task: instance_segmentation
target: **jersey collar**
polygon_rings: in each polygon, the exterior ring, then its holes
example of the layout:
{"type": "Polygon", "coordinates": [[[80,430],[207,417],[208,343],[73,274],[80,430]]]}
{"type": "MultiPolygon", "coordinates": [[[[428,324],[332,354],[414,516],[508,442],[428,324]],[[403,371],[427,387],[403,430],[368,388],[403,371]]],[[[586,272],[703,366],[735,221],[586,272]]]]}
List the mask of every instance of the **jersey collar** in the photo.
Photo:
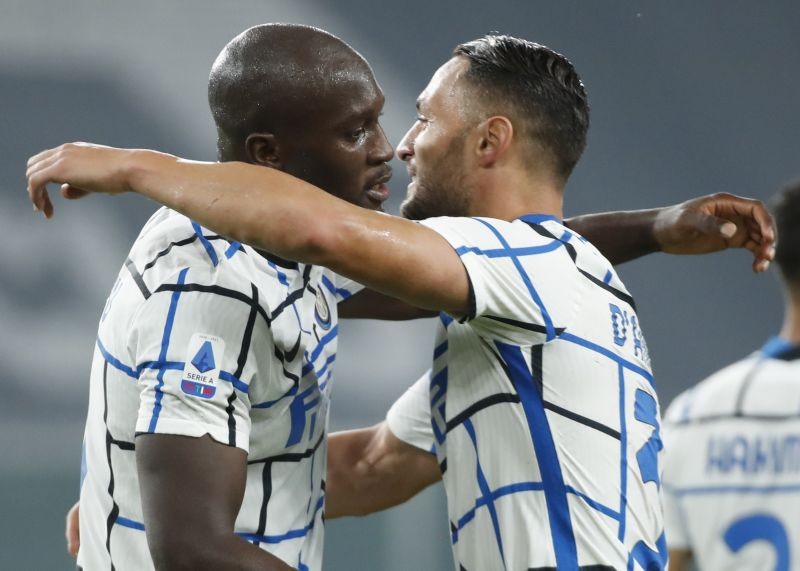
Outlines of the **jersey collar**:
{"type": "Polygon", "coordinates": [[[761,350],[763,357],[788,361],[800,359],[800,345],[795,345],[788,341],[777,336],[769,338],[761,350]]]}
{"type": "Polygon", "coordinates": [[[562,220],[552,215],[546,214],[528,214],[520,217],[519,219],[529,223],[536,224],[540,224],[547,221],[553,221],[558,223],[563,224],[562,220]]]}

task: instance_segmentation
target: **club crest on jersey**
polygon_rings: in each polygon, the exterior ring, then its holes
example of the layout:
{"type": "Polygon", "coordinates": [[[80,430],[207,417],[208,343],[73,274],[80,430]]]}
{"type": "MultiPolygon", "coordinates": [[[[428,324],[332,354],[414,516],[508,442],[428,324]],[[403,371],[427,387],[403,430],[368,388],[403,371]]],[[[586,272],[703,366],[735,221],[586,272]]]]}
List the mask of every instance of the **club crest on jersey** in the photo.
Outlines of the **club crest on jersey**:
{"type": "Polygon", "coordinates": [[[331,315],[329,306],[325,296],[320,288],[318,289],[316,294],[315,315],[316,320],[319,326],[326,330],[328,330],[331,326],[331,315]]]}
{"type": "Polygon", "coordinates": [[[216,393],[219,379],[219,370],[218,363],[224,354],[224,343],[221,338],[202,334],[196,334],[191,337],[186,356],[192,355],[191,360],[185,364],[181,381],[181,391],[190,396],[205,399],[213,398],[216,393]]]}

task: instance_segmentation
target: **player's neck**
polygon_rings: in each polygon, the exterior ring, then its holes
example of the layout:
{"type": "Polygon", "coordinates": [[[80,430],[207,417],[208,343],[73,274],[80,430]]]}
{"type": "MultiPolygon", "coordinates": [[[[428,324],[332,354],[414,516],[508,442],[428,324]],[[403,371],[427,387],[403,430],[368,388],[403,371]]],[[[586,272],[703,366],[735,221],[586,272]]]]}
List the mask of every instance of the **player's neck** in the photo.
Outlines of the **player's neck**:
{"type": "Polygon", "coordinates": [[[783,338],[795,344],[800,345],[800,292],[788,292],[786,296],[786,307],[783,326],[780,335],[783,338]]]}
{"type": "Polygon", "coordinates": [[[549,176],[533,174],[526,170],[505,168],[506,169],[491,169],[484,171],[472,196],[471,216],[483,216],[505,220],[514,220],[526,214],[544,214],[551,215],[559,219],[563,219],[563,187],[549,176]]]}

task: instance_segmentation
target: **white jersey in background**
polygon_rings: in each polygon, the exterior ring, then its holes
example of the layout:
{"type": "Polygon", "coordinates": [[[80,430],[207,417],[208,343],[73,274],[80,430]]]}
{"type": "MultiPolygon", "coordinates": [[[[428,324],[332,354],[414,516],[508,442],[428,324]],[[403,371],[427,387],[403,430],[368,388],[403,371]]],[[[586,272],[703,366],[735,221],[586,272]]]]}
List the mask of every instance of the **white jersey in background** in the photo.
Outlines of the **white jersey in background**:
{"type": "Polygon", "coordinates": [[[464,571],[584,569],[663,569],[667,558],[660,503],[659,456],[661,450],[659,408],[647,353],[633,301],[609,263],[593,246],[549,216],[529,215],[512,222],[480,218],[438,218],[421,222],[444,236],[462,258],[472,285],[475,311],[460,322],[442,313],[432,370],[403,395],[388,413],[387,422],[395,436],[422,449],[435,449],[443,472],[456,568],[464,571]]]}
{"type": "Polygon", "coordinates": [[[665,522],[670,549],[691,550],[700,570],[777,571],[800,570],[800,348],[775,337],[760,351],[718,372],[676,398],[665,416],[666,450],[664,472],[665,522]]]}
{"type": "Polygon", "coordinates": [[[316,267],[267,259],[249,247],[215,236],[183,216],[163,208],[150,219],[133,246],[110,295],[100,322],[90,381],[90,401],[84,440],[84,460],[80,502],[81,542],[77,565],[85,570],[144,570],[153,568],[145,537],[135,458],[136,434],[149,433],[198,437],[208,434],[218,442],[249,452],[246,489],[235,532],[301,570],[321,570],[326,439],[331,372],[337,346],[337,299],[346,294],[329,271],[316,267]]]}

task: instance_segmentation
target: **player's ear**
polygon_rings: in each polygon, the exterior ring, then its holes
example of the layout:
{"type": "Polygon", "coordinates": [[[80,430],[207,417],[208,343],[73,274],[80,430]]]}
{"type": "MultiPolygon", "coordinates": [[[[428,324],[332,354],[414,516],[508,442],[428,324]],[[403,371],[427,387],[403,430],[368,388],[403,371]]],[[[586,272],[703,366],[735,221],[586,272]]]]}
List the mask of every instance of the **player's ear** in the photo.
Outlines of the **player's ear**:
{"type": "Polygon", "coordinates": [[[514,134],[513,126],[511,122],[507,117],[501,116],[492,116],[481,123],[478,127],[479,139],[476,148],[476,153],[480,166],[486,167],[490,167],[502,157],[503,157],[511,145],[514,134]]]}
{"type": "Polygon", "coordinates": [[[282,170],[283,164],[281,157],[281,150],[276,136],[271,133],[252,133],[246,138],[245,145],[245,153],[249,163],[273,168],[282,170]]]}

